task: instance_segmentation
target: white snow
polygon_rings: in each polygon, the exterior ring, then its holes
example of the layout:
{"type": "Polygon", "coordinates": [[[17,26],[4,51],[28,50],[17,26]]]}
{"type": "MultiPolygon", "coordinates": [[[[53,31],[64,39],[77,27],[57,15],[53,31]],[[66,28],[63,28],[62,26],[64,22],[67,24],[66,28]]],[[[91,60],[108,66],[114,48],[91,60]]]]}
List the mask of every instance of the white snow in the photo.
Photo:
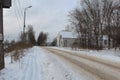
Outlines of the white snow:
{"type": "Polygon", "coordinates": [[[70,48],[66,47],[67,48],[53,47],[52,48],[61,50],[68,51],[72,52],[76,54],[84,54],[97,57],[99,58],[106,59],[111,61],[120,62],[120,50],[110,49],[111,50],[107,49],[103,50],[96,51],[98,50],[94,50],[82,49],[74,49],[74,50],[70,48]]]}
{"type": "Polygon", "coordinates": [[[70,31],[62,31],[58,34],[60,35],[64,38],[77,38],[77,34],[74,33],[70,31]]]}
{"type": "Polygon", "coordinates": [[[11,59],[10,56],[7,56],[5,59],[6,64],[6,68],[1,71],[0,74],[0,80],[83,80],[82,77],[83,76],[80,76],[74,72],[71,68],[64,63],[58,58],[53,55],[49,52],[44,50],[39,47],[34,47],[25,52],[25,56],[16,62],[12,63],[12,64],[10,63],[11,59]]]}
{"type": "MultiPolygon", "coordinates": [[[[11,64],[11,58],[9,54],[6,58],[5,56],[5,62],[6,66],[5,69],[1,70],[0,73],[0,80],[86,80],[85,76],[83,75],[86,75],[82,73],[82,70],[80,74],[77,73],[70,65],[65,63],[64,58],[63,60],[61,59],[57,56],[39,47],[35,47],[29,49],[25,51],[25,56],[19,60],[11,64]]],[[[51,47],[53,48],[61,50],[76,52],[74,53],[79,54],[84,54],[93,56],[97,57],[114,61],[119,62],[120,62],[120,51],[118,50],[116,51],[112,49],[113,50],[103,50],[99,51],[91,50],[87,50],[83,49],[73,50],[69,48],[63,48],[51,47]]]]}

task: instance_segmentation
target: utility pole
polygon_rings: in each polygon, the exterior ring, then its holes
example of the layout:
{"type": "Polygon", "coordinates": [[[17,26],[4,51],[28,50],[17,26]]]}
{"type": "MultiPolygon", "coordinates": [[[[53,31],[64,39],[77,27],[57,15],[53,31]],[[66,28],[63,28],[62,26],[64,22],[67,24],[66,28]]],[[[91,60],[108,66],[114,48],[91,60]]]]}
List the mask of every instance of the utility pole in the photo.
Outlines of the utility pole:
{"type": "Polygon", "coordinates": [[[24,11],[24,18],[23,31],[23,35],[24,33],[23,39],[25,43],[26,41],[26,37],[25,39],[26,35],[25,33],[26,21],[26,13],[27,9],[32,7],[33,6],[29,6],[25,8],[24,11]]]}
{"type": "Polygon", "coordinates": [[[3,45],[3,14],[2,3],[0,3],[0,71],[3,67],[4,69],[4,58],[3,45]]]}
{"type": "Polygon", "coordinates": [[[0,0],[0,70],[4,68],[5,67],[4,58],[4,48],[3,43],[4,37],[3,34],[4,36],[3,31],[3,8],[10,8],[11,4],[11,0],[0,0]]]}

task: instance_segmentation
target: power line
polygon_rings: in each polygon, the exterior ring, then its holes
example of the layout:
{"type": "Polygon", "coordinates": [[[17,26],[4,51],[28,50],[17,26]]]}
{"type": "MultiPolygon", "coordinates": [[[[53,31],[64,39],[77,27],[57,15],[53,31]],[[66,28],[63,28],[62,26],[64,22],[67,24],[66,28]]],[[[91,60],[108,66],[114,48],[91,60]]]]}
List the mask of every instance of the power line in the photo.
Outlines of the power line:
{"type": "Polygon", "coordinates": [[[16,1],[17,1],[19,0],[14,0],[14,4],[15,2],[14,6],[16,9],[18,16],[19,14],[20,20],[22,18],[22,14],[20,10],[20,8],[16,1]]]}
{"type": "Polygon", "coordinates": [[[20,8],[20,12],[21,12],[23,18],[23,13],[20,0],[17,0],[20,8]]]}
{"type": "Polygon", "coordinates": [[[16,5],[14,4],[16,4],[16,0],[14,0],[13,5],[14,11],[18,24],[21,25],[21,19],[20,14],[16,5]]]}
{"type": "MultiPolygon", "coordinates": [[[[13,0],[13,6],[16,17],[19,25],[23,25],[23,19],[24,15],[23,12],[24,8],[22,11],[21,1],[19,0],[13,0]]],[[[27,1],[29,0],[27,0],[25,0],[27,1]]],[[[30,2],[31,1],[29,1],[29,2],[30,2]]]]}

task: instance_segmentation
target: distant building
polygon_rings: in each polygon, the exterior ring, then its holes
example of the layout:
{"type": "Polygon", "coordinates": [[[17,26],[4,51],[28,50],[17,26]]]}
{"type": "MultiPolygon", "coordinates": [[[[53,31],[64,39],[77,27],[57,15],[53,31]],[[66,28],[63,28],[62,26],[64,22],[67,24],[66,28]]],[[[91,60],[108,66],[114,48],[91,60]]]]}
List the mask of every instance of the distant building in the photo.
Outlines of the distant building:
{"type": "MultiPolygon", "coordinates": [[[[89,48],[93,48],[97,47],[97,46],[96,42],[96,38],[93,34],[92,36],[88,41],[88,38],[84,37],[81,36],[80,39],[80,45],[83,44],[85,44],[85,42],[87,42],[86,45],[88,47],[89,45],[89,48]],[[90,42],[89,43],[89,41],[90,41],[90,42]]],[[[108,35],[99,35],[98,38],[98,44],[99,46],[98,47],[103,48],[108,48],[109,44],[108,37],[108,35]]],[[[110,43],[112,46],[113,42],[112,44],[112,39],[109,40],[111,41],[110,43]]],[[[112,47],[111,45],[110,47],[112,47]]]]}
{"type": "Polygon", "coordinates": [[[57,46],[60,47],[72,47],[73,43],[76,41],[77,37],[77,35],[72,32],[67,30],[62,30],[64,31],[59,32],[57,36],[57,46]]]}
{"type": "MultiPolygon", "coordinates": [[[[99,36],[99,43],[100,41],[99,45],[102,45],[103,48],[108,48],[109,44],[108,46],[109,42],[108,44],[109,40],[108,42],[108,35],[103,35],[101,39],[99,36]]],[[[112,45],[112,38],[110,44],[112,45]]],[[[112,47],[111,45],[110,47],[112,47]]]]}
{"type": "MultiPolygon", "coordinates": [[[[78,38],[77,34],[72,32],[73,31],[67,30],[62,30],[64,31],[60,31],[57,36],[57,46],[60,47],[74,47],[74,44],[77,44],[77,47],[80,45],[84,44],[85,40],[87,41],[85,42],[89,41],[86,39],[84,38],[86,37],[80,36],[79,40],[80,39],[79,41],[78,38]],[[78,44],[79,43],[81,44],[78,44]]],[[[108,39],[108,35],[101,35],[103,36],[99,36],[98,40],[98,44],[103,48],[108,48],[109,44],[108,46],[109,42],[108,39]]],[[[97,45],[95,41],[96,41],[95,37],[93,36],[91,40],[91,44],[92,46],[96,46],[97,45]]],[[[110,43],[112,46],[113,43],[112,42],[112,38],[110,43]]],[[[112,47],[111,45],[110,47],[112,47]]]]}

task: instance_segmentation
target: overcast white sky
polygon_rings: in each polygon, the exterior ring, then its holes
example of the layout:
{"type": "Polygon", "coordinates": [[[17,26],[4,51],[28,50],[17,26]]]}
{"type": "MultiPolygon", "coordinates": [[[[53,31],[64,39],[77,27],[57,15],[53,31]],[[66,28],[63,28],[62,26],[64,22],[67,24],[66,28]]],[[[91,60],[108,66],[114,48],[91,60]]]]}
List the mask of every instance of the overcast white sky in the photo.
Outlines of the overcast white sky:
{"type": "MultiPolygon", "coordinates": [[[[30,5],[32,5],[32,9],[31,7],[28,11],[27,9],[27,14],[26,25],[33,25],[35,31],[36,36],[36,38],[41,31],[47,32],[49,33],[49,37],[50,41],[56,36],[58,32],[64,29],[67,24],[69,24],[68,18],[69,19],[68,15],[70,11],[74,9],[78,4],[80,0],[19,0],[21,3],[21,10],[22,14],[24,12],[24,8],[30,5]]],[[[12,0],[13,5],[12,6],[10,9],[4,9],[4,30],[5,40],[8,39],[12,40],[13,39],[17,39],[18,37],[18,36],[23,29],[23,17],[20,17],[19,24],[15,14],[17,8],[18,2],[17,0],[12,0]]]]}

